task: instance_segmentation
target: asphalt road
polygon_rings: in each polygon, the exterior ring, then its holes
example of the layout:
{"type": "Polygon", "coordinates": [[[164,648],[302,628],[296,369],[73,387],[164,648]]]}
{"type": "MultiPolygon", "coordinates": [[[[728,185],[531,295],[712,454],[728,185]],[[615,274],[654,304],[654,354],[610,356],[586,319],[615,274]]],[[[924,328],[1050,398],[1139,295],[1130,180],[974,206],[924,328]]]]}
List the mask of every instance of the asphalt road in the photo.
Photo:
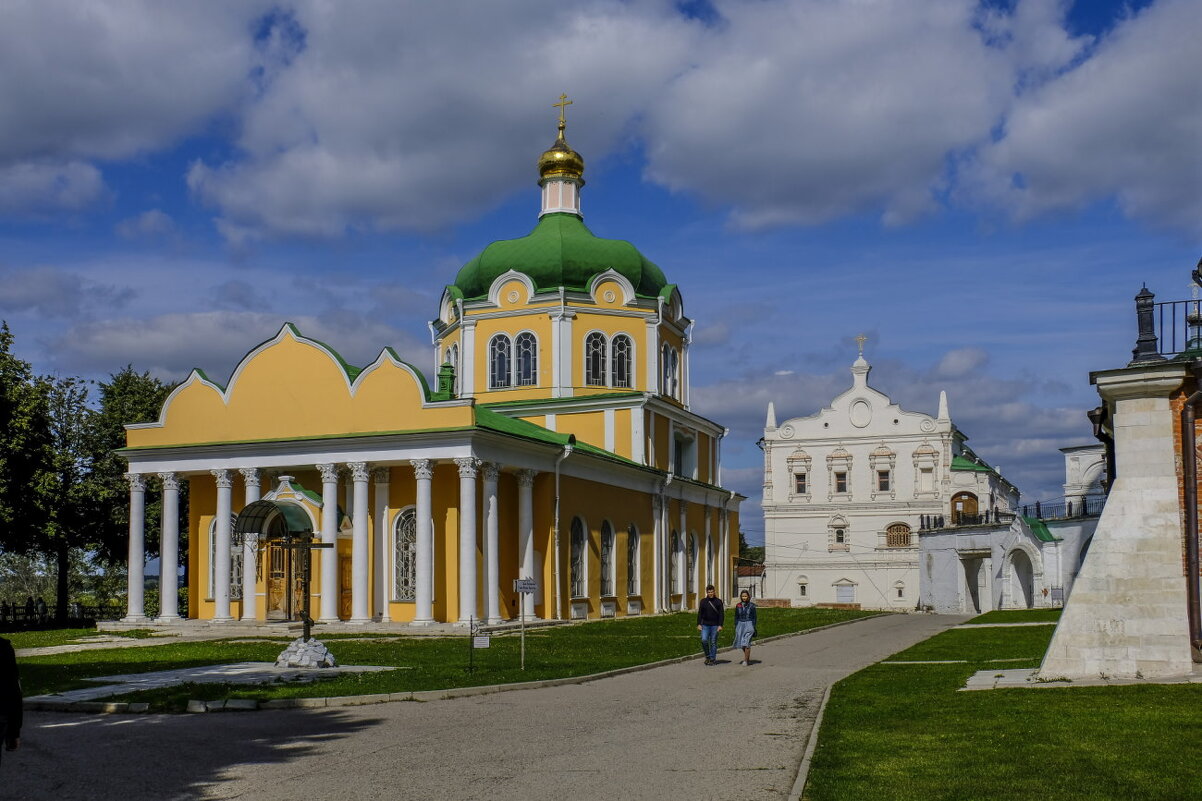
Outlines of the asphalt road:
{"type": "Polygon", "coordinates": [[[838,679],[965,619],[951,616],[899,615],[871,619],[755,647],[751,667],[739,666],[736,652],[723,651],[719,665],[707,667],[697,660],[581,684],[430,702],[400,702],[360,707],[187,715],[91,715],[28,712],[20,751],[4,754],[0,769],[0,799],[118,801],[197,799],[253,799],[257,801],[325,799],[465,799],[692,799],[779,799],[788,797],[825,687],[838,679]]]}

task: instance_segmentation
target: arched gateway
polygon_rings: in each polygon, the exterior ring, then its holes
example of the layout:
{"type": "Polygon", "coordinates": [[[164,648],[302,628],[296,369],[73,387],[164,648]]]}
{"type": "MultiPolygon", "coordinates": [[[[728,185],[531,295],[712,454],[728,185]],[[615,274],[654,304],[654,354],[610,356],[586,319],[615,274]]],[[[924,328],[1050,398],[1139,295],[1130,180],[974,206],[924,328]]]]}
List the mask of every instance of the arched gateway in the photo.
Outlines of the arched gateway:
{"type": "Polygon", "coordinates": [[[307,513],[296,505],[270,500],[259,500],[247,505],[238,515],[233,527],[232,540],[237,547],[248,540],[259,543],[254,551],[262,554],[260,558],[265,569],[266,591],[266,619],[271,620],[297,620],[304,608],[304,597],[311,567],[310,546],[313,536],[312,523],[307,513]]]}

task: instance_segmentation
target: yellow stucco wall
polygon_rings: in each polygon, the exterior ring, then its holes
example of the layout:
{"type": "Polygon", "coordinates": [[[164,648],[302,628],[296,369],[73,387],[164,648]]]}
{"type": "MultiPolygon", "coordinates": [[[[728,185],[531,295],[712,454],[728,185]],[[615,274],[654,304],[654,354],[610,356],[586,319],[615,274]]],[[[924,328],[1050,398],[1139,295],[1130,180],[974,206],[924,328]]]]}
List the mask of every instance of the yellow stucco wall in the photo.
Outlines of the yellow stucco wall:
{"type": "Polygon", "coordinates": [[[224,399],[219,389],[194,374],[166,402],[159,426],[127,430],[129,447],[144,447],[326,436],[414,429],[466,428],[474,421],[469,406],[423,407],[423,391],[409,369],[387,358],[359,376],[353,396],[344,372],[327,349],[295,335],[290,328],[285,328],[276,340],[249,355],[236,369],[224,399]]]}

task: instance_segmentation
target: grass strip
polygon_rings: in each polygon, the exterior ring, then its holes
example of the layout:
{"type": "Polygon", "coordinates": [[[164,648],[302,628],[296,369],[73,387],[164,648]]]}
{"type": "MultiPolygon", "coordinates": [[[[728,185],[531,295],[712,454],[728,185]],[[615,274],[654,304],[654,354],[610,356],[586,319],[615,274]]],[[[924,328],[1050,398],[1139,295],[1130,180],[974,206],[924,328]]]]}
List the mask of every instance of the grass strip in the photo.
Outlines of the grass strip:
{"type": "MultiPolygon", "coordinates": [[[[468,637],[399,637],[374,636],[369,639],[333,639],[325,641],[341,665],[391,665],[407,669],[335,676],[314,682],[265,685],[195,684],[127,694],[113,700],[151,703],[155,711],[183,711],[188,700],[269,699],[353,695],[433,690],[579,676],[677,657],[701,653],[694,612],[556,626],[527,633],[525,672],[520,669],[520,639],[517,632],[492,636],[490,648],[470,650],[468,637]]],[[[94,685],[87,677],[249,661],[275,661],[285,642],[225,640],[171,643],[137,648],[105,649],[21,659],[21,672],[27,695],[43,694],[94,685]]],[[[852,610],[767,608],[759,610],[758,630],[761,638],[796,632],[877,614],[852,610]]],[[[731,646],[734,626],[728,625],[719,637],[722,648],[731,646]]]]}
{"type": "Polygon", "coordinates": [[[804,798],[810,801],[894,800],[955,801],[1023,801],[1050,797],[1063,801],[1110,801],[1121,798],[1178,799],[1202,797],[1202,773],[1194,767],[1202,760],[1202,741],[1196,734],[1202,724],[1202,685],[1151,685],[1112,687],[1075,687],[958,692],[976,670],[1037,666],[1053,633],[1051,627],[952,629],[889,658],[893,660],[940,657],[968,660],[966,664],[876,664],[836,684],[824,716],[804,798]],[[998,659],[1015,659],[999,666],[998,659]]]}
{"type": "Polygon", "coordinates": [[[1042,622],[1058,622],[1063,609],[1052,609],[995,610],[983,614],[966,622],[965,625],[986,624],[1023,623],[1042,622]]]}

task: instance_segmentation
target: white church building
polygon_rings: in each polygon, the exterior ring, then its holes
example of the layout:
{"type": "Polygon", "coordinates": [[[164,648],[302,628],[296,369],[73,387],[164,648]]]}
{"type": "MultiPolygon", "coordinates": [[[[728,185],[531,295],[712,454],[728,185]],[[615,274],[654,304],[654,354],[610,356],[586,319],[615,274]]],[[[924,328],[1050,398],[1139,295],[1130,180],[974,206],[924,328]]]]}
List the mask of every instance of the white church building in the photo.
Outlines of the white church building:
{"type": "Polygon", "coordinates": [[[946,521],[973,523],[1010,515],[1017,506],[1020,492],[997,471],[974,454],[950,418],[946,393],[941,391],[937,415],[906,411],[867,383],[870,366],[861,353],[851,367],[852,386],[815,414],[776,422],[775,403],[769,403],[762,445],[764,456],[763,506],[765,530],[764,598],[786,601],[793,606],[836,604],[878,609],[915,609],[920,603],[918,530],[946,521]]]}

